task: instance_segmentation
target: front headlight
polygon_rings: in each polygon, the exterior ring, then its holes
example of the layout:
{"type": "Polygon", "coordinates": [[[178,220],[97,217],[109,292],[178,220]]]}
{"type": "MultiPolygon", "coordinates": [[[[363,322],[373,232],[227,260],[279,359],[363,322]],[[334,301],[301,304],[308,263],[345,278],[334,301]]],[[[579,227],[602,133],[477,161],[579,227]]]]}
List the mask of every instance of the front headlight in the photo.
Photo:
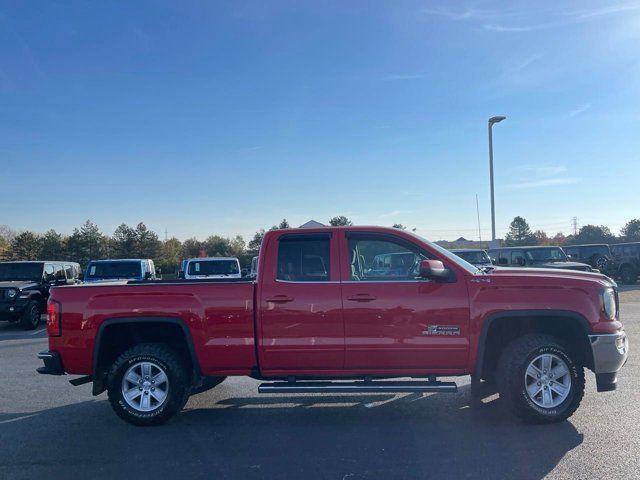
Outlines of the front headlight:
{"type": "Polygon", "coordinates": [[[15,298],[17,294],[17,290],[13,289],[8,289],[6,292],[7,298],[9,299],[13,299],[15,298]]]}
{"type": "Polygon", "coordinates": [[[603,309],[605,313],[610,320],[615,320],[617,312],[615,293],[614,289],[610,288],[606,288],[603,292],[602,296],[603,304],[603,309]]]}

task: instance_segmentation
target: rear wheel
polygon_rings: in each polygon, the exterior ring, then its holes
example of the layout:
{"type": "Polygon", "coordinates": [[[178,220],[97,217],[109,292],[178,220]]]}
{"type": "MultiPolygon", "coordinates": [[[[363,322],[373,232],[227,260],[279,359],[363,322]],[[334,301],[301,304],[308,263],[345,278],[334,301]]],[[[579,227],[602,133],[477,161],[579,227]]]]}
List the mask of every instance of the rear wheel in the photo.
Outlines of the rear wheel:
{"type": "Polygon", "coordinates": [[[41,315],[38,305],[36,301],[30,301],[23,312],[20,321],[21,326],[25,330],[33,330],[37,328],[39,324],[41,315]]]}
{"type": "Polygon", "coordinates": [[[189,373],[180,356],[173,350],[161,344],[140,344],[128,350],[118,357],[112,367],[108,376],[108,395],[110,403],[116,414],[129,423],[142,426],[162,424],[175,415],[185,404],[189,395],[189,373]]]}
{"type": "Polygon", "coordinates": [[[515,340],[507,346],[500,358],[498,370],[498,387],[501,399],[505,402],[509,410],[518,417],[529,423],[556,423],[567,419],[576,411],[582,399],[584,391],[584,369],[569,350],[554,337],[542,334],[529,334],[515,340]]]}

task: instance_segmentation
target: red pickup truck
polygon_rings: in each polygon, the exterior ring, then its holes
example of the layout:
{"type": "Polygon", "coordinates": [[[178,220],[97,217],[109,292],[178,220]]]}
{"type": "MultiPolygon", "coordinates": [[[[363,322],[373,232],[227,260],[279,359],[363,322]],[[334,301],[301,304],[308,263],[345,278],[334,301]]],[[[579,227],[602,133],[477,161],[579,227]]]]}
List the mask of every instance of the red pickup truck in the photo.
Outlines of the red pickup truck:
{"type": "Polygon", "coordinates": [[[39,354],[45,365],[37,370],[44,374],[77,374],[72,384],[92,382],[94,396],[106,391],[114,411],[126,421],[139,425],[161,424],[182,409],[190,395],[212,388],[228,376],[247,376],[264,381],[257,387],[260,393],[337,392],[456,392],[456,383],[439,381],[437,377],[471,375],[473,392],[482,380],[496,383],[501,397],[510,410],[525,421],[543,423],[562,421],[574,413],[584,396],[584,367],[595,372],[598,392],[616,389],[617,373],[628,357],[628,341],[619,318],[617,284],[602,274],[560,270],[487,267],[480,270],[440,247],[404,230],[375,227],[336,227],[330,228],[278,230],[267,233],[261,246],[257,278],[178,281],[131,281],[127,283],[53,287],[48,304],[49,351],[39,354]]]}

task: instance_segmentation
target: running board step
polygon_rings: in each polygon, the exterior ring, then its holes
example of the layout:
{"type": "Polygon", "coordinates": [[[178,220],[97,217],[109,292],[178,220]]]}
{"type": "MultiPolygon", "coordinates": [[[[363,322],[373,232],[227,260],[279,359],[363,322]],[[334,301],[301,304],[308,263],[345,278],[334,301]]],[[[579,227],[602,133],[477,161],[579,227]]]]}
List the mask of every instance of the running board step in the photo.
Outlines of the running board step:
{"type": "Polygon", "coordinates": [[[440,392],[453,393],[457,392],[457,386],[455,382],[409,381],[364,381],[342,382],[301,381],[289,382],[283,382],[263,383],[258,386],[258,393],[370,393],[381,392],[400,393],[423,392],[440,392]]]}

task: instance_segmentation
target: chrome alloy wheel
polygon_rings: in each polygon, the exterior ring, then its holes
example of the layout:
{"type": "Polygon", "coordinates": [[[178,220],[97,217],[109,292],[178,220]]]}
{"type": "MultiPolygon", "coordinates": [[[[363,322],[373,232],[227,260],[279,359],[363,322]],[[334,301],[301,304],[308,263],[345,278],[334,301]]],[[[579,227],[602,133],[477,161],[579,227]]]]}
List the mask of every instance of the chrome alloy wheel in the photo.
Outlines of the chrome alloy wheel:
{"type": "Polygon", "coordinates": [[[565,362],[559,357],[553,354],[542,354],[532,360],[526,370],[525,377],[525,384],[527,393],[530,399],[537,405],[544,408],[554,408],[560,405],[569,395],[571,388],[571,377],[569,368],[565,362]]]}
{"type": "Polygon", "coordinates": [[[122,382],[122,397],[129,406],[138,411],[143,412],[150,412],[160,407],[167,400],[169,389],[169,380],[164,370],[154,363],[145,361],[137,363],[128,368],[123,377],[122,382]]]}

